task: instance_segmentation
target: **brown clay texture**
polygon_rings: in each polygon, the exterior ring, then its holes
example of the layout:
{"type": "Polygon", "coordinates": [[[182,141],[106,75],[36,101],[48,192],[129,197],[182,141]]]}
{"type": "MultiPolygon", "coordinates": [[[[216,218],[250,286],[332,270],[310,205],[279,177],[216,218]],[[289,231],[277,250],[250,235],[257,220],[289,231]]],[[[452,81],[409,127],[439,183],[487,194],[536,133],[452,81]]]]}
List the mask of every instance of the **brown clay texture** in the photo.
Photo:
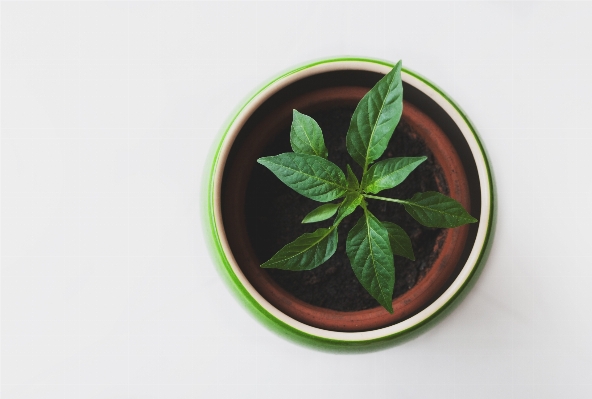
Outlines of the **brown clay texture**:
{"type": "MultiPolygon", "coordinates": [[[[465,245],[468,230],[467,226],[435,232],[435,242],[426,237],[426,245],[419,247],[415,244],[416,256],[422,256],[427,264],[416,263],[399,277],[401,283],[393,303],[393,315],[379,306],[372,306],[372,299],[356,288],[356,282],[344,274],[343,278],[350,286],[335,284],[327,291],[347,294],[344,300],[350,308],[371,306],[360,310],[345,311],[329,308],[341,301],[329,301],[325,293],[315,298],[304,296],[303,292],[289,287],[300,284],[282,282],[282,278],[258,267],[283,245],[297,237],[302,212],[314,209],[315,203],[288,190],[284,191],[290,197],[276,204],[265,203],[265,196],[249,187],[255,168],[260,167],[256,162],[257,157],[277,154],[275,147],[272,154],[264,153],[272,148],[275,140],[286,145],[281,136],[288,132],[293,108],[320,118],[323,111],[340,109],[335,114],[327,113],[328,122],[347,119],[342,114],[346,108],[350,112],[367,91],[368,87],[345,86],[321,89],[305,93],[277,105],[275,110],[246,130],[240,141],[235,144],[225,169],[222,191],[222,208],[224,228],[233,256],[245,277],[267,302],[290,317],[312,326],[335,331],[366,331],[387,326],[409,318],[426,307],[445,290],[458,270],[458,262],[465,245]],[[288,210],[287,219],[277,224],[275,234],[281,237],[272,249],[259,246],[259,254],[253,244],[269,233],[254,224],[248,207],[253,207],[264,213],[279,204],[288,210]],[[433,255],[421,255],[423,249],[432,251],[433,255]],[[314,304],[306,301],[319,300],[314,304]]],[[[431,152],[430,161],[437,165],[431,170],[432,177],[425,180],[425,188],[434,183],[445,193],[448,186],[448,194],[469,209],[470,201],[464,170],[456,152],[444,133],[432,120],[411,104],[405,102],[401,127],[410,137],[417,136],[431,152]]],[[[372,200],[371,208],[380,218],[401,223],[411,236],[419,234],[412,229],[421,227],[413,221],[413,227],[396,218],[406,215],[393,204],[378,204],[372,200]]],[[[342,139],[344,129],[340,126],[337,140],[332,132],[327,138],[328,150],[336,156],[345,144],[337,142],[337,150],[329,142],[342,139]]],[[[412,186],[409,193],[383,192],[387,196],[409,197],[419,190],[412,186]]],[[[423,144],[415,149],[422,149],[420,154],[413,153],[412,148],[401,149],[406,156],[426,154],[423,144]]],[[[345,231],[342,231],[339,252],[343,254],[345,231]]],[[[313,274],[308,277],[309,285],[322,278],[313,274]]],[[[384,155],[389,157],[399,155],[394,149],[384,155]]],[[[333,273],[330,263],[323,273],[333,273]]],[[[273,184],[284,185],[271,175],[273,184]]],[[[331,130],[334,123],[328,123],[324,129],[331,130]]],[[[347,223],[355,222],[357,215],[353,215],[347,223]]],[[[334,159],[342,168],[344,160],[334,159]]],[[[347,273],[347,267],[342,267],[341,272],[347,273]]],[[[312,231],[307,225],[306,231],[312,231]]]]}

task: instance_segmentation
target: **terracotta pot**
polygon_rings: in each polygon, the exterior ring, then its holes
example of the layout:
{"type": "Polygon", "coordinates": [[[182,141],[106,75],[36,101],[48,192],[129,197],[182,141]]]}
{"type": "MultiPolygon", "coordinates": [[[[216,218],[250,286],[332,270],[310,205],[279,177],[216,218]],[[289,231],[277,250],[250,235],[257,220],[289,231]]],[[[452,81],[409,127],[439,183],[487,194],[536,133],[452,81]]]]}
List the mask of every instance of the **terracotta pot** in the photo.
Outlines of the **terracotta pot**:
{"type": "Polygon", "coordinates": [[[338,106],[355,106],[363,96],[392,66],[384,63],[368,60],[328,60],[292,71],[272,81],[246,103],[229,124],[215,155],[209,182],[209,212],[211,233],[222,268],[241,297],[254,307],[254,312],[282,331],[317,342],[321,341],[341,345],[361,344],[400,335],[426,323],[450,303],[468,283],[483,259],[489,240],[493,214],[492,183],[487,160],[474,129],[452,101],[428,82],[406,70],[402,73],[405,103],[402,119],[421,137],[432,152],[436,163],[440,166],[451,197],[462,203],[480,223],[446,230],[439,255],[426,275],[410,290],[393,301],[394,314],[390,314],[381,307],[353,312],[340,312],[311,305],[296,298],[281,288],[259,265],[264,261],[255,255],[246,227],[245,196],[251,172],[266,145],[290,125],[293,109],[308,113],[338,106]]]}

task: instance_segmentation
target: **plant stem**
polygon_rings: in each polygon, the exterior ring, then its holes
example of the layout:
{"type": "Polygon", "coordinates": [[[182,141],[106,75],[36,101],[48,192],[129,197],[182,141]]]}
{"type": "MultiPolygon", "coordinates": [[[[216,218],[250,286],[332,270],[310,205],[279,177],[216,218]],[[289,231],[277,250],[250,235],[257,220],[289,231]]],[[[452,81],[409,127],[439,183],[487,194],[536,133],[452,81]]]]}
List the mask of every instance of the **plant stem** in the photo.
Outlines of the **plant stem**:
{"type": "Polygon", "coordinates": [[[405,204],[407,201],[396,199],[389,198],[371,195],[367,194],[363,194],[364,197],[374,199],[381,200],[385,201],[398,203],[405,204]]]}

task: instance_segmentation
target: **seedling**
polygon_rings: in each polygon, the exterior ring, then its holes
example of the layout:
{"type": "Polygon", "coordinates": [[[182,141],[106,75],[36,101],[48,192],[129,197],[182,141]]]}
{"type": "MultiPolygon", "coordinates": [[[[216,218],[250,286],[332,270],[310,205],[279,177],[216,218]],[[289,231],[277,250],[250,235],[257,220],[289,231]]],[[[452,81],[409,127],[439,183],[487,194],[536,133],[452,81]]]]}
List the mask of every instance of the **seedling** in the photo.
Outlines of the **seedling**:
{"type": "Polygon", "coordinates": [[[336,165],[327,159],[328,153],[321,129],[314,119],[294,110],[290,136],[292,152],[261,158],[257,161],[275,174],[281,181],[300,194],[313,200],[325,203],[311,212],[303,219],[303,224],[323,221],[335,216],[332,226],[304,234],[285,246],[260,267],[299,271],[313,269],[325,262],[335,253],[338,241],[337,228],[341,221],[359,207],[363,208],[363,215],[347,235],[346,251],[354,273],[364,288],[387,310],[392,313],[392,299],[395,277],[394,254],[415,260],[410,238],[400,226],[387,221],[379,221],[368,209],[366,199],[387,201],[402,204],[405,210],[418,222],[429,227],[452,228],[477,221],[455,200],[437,192],[416,193],[412,198],[405,200],[375,196],[382,190],[393,188],[405,180],[413,170],[425,161],[427,157],[404,157],[387,159],[374,163],[383,153],[401,117],[403,108],[403,88],[401,78],[401,60],[361,100],[354,111],[346,137],[347,151],[362,168],[362,177],[359,181],[348,164],[346,174],[336,165]],[[330,202],[343,198],[338,204],[330,202]]]}

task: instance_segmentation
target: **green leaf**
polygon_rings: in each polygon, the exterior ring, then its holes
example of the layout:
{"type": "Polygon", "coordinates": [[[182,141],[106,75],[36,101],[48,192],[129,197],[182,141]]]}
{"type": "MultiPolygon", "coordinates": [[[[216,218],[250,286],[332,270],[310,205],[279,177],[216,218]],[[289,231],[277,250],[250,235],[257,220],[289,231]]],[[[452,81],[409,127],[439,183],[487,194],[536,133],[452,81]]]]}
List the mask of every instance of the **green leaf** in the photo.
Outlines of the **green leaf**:
{"type": "Polygon", "coordinates": [[[330,204],[325,204],[318,207],[305,216],[301,223],[312,223],[322,221],[330,218],[336,213],[340,206],[340,204],[336,204],[328,203],[330,204]]]}
{"type": "Polygon", "coordinates": [[[399,61],[391,71],[386,75],[364,96],[355,109],[347,134],[346,140],[347,150],[353,158],[366,172],[369,165],[382,155],[401,117],[403,108],[403,88],[401,78],[401,61],[399,61]]]}
{"type": "Polygon", "coordinates": [[[400,201],[404,206],[407,212],[420,223],[428,227],[435,227],[448,228],[457,227],[465,224],[477,222],[477,219],[473,218],[462,206],[462,205],[453,199],[437,192],[416,193],[411,199],[404,201],[400,201]]]}
{"type": "Polygon", "coordinates": [[[334,253],[337,247],[337,228],[334,226],[330,228],[321,228],[312,233],[306,233],[299,237],[294,241],[286,245],[269,260],[261,265],[262,268],[273,268],[296,271],[309,270],[317,267],[330,258],[334,253]]]}
{"type": "Polygon", "coordinates": [[[354,212],[357,207],[362,203],[363,197],[359,192],[351,192],[351,191],[346,194],[345,198],[339,208],[337,216],[334,223],[335,226],[339,224],[344,218],[354,212]]]}
{"type": "Polygon", "coordinates": [[[322,131],[318,124],[314,119],[295,110],[293,110],[293,118],[290,135],[290,141],[292,150],[296,153],[321,156],[319,157],[327,158],[328,152],[324,142],[322,131]]]}
{"type": "Polygon", "coordinates": [[[364,215],[349,232],[346,243],[346,250],[355,274],[362,285],[385,309],[392,313],[392,299],[395,277],[393,254],[390,247],[388,231],[370,212],[364,209],[364,215]]]}
{"type": "Polygon", "coordinates": [[[393,254],[405,257],[413,261],[415,260],[412,246],[411,241],[409,237],[405,231],[399,226],[393,223],[389,222],[382,222],[383,226],[387,229],[389,237],[390,244],[393,254]]]}
{"type": "Polygon", "coordinates": [[[258,159],[258,163],[262,164],[274,173],[281,181],[300,194],[314,200],[321,202],[328,202],[340,197],[347,191],[347,184],[344,173],[333,163],[323,158],[317,156],[311,155],[291,153],[286,153],[275,156],[265,157],[258,159]]]}
{"type": "Polygon", "coordinates": [[[428,158],[424,156],[422,157],[414,157],[392,158],[381,161],[372,166],[363,177],[362,182],[362,188],[365,192],[372,193],[377,193],[383,190],[392,188],[404,181],[413,170],[428,158]]]}
{"type": "Polygon", "coordinates": [[[355,191],[359,190],[359,183],[357,178],[353,172],[350,166],[351,165],[347,165],[347,186],[348,190],[355,191]]]}

